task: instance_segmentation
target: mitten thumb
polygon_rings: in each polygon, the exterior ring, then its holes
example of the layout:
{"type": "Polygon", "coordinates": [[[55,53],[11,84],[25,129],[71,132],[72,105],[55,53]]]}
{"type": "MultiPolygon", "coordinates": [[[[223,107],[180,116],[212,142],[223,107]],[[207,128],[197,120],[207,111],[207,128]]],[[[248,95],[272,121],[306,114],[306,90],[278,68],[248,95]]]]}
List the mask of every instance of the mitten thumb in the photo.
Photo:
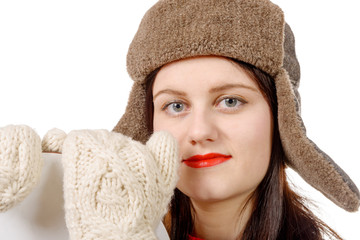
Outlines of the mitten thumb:
{"type": "Polygon", "coordinates": [[[45,135],[42,140],[42,150],[43,152],[62,153],[62,150],[64,142],[67,136],[67,134],[63,131],[59,129],[54,128],[54,129],[49,130],[45,135]]]}
{"type": "Polygon", "coordinates": [[[179,159],[176,139],[169,133],[165,132],[155,132],[151,137],[146,144],[147,148],[149,149],[153,156],[156,162],[164,181],[165,187],[167,187],[167,190],[173,191],[176,185],[178,179],[178,175],[179,159]]]}

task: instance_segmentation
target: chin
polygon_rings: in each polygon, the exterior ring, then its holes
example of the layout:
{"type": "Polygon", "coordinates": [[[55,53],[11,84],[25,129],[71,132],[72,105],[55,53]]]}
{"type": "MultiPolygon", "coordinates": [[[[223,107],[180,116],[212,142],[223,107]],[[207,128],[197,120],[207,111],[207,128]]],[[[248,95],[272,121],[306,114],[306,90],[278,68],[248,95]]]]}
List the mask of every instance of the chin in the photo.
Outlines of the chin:
{"type": "Polygon", "coordinates": [[[190,186],[184,186],[180,185],[179,184],[178,189],[193,200],[204,202],[216,202],[230,198],[234,193],[228,189],[228,185],[224,184],[217,184],[216,186],[209,184],[203,185],[205,184],[193,184],[190,186]]]}
{"type": "Polygon", "coordinates": [[[209,203],[220,202],[227,199],[225,196],[221,196],[218,194],[197,194],[194,196],[190,196],[191,199],[196,201],[198,202],[209,203]]]}

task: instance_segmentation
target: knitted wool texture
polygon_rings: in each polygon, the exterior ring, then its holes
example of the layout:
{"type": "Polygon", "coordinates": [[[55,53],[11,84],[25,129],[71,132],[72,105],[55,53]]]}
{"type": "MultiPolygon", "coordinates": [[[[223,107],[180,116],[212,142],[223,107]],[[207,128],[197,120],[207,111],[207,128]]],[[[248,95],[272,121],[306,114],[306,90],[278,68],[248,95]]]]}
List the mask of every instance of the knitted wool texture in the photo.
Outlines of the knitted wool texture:
{"type": "Polygon", "coordinates": [[[146,146],[121,134],[102,130],[91,131],[87,130],[71,132],[65,140],[63,148],[64,190],[66,221],[71,239],[82,240],[100,239],[104,240],[111,239],[156,239],[154,229],[166,212],[177,181],[177,170],[179,162],[177,152],[176,142],[170,134],[162,132],[155,133],[147,142],[146,146]]]}
{"type": "Polygon", "coordinates": [[[61,153],[64,141],[67,135],[67,134],[63,131],[59,129],[56,128],[49,130],[44,136],[42,140],[42,151],[45,152],[61,153]]]}
{"type": "Polygon", "coordinates": [[[65,213],[66,221],[71,239],[78,240],[105,239],[157,239],[154,233],[155,228],[165,214],[178,178],[177,173],[179,162],[176,141],[170,134],[163,132],[156,132],[145,145],[135,141],[121,134],[102,130],[83,130],[71,132],[68,136],[62,130],[52,129],[45,135],[41,143],[40,138],[32,129],[26,126],[10,126],[0,129],[0,211],[5,211],[24,199],[38,182],[42,168],[41,151],[63,153],[65,213]]]}
{"type": "Polygon", "coordinates": [[[43,164],[41,157],[41,141],[39,136],[28,126],[18,126],[10,125],[0,129],[0,212],[5,211],[9,209],[24,199],[31,191],[38,182],[40,177],[43,164]]]}
{"type": "Polygon", "coordinates": [[[277,91],[279,132],[287,160],[287,165],[293,168],[306,181],[340,207],[348,211],[356,211],[360,204],[360,193],[356,186],[349,177],[327,154],[322,151],[307,137],[304,125],[300,116],[300,97],[297,90],[300,79],[300,69],[295,53],[295,41],[291,29],[285,22],[283,13],[279,7],[267,0],[160,0],[146,13],[130,46],[127,57],[127,66],[129,74],[135,82],[133,86],[125,113],[115,127],[113,131],[122,133],[140,141],[145,142],[149,135],[146,125],[145,102],[146,96],[144,79],[154,70],[174,61],[190,57],[212,55],[233,58],[253,65],[269,74],[274,79],[277,91]]]}

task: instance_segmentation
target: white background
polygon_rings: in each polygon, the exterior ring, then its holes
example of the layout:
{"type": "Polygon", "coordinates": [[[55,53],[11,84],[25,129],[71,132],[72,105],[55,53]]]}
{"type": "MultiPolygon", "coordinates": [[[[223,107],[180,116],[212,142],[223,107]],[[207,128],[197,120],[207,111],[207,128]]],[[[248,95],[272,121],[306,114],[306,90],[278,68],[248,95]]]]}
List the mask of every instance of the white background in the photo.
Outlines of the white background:
{"type": "MultiPolygon", "coordinates": [[[[126,72],[126,55],[128,47],[146,10],[157,1],[153,0],[113,1],[74,0],[0,0],[0,126],[11,124],[26,124],[32,127],[42,136],[51,128],[56,127],[67,131],[86,128],[94,129],[101,128],[111,130],[123,114],[132,82],[126,72]]],[[[360,187],[360,139],[360,121],[359,98],[360,78],[359,74],[360,38],[359,24],[360,18],[358,0],[335,0],[273,0],[284,10],[287,22],[291,25],[296,37],[297,51],[302,71],[300,93],[302,97],[302,113],[309,137],[334,159],[351,177],[360,187]]],[[[336,230],[346,239],[359,239],[360,213],[348,213],[336,206],[299,179],[296,174],[290,173],[291,177],[307,196],[315,200],[319,207],[318,213],[324,221],[336,230]]]]}

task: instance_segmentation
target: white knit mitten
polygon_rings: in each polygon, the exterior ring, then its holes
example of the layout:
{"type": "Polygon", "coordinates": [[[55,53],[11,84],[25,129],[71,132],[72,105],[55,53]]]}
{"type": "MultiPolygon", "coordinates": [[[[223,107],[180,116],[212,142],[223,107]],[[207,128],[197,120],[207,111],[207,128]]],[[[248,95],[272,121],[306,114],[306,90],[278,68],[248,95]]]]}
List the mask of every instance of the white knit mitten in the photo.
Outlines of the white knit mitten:
{"type": "Polygon", "coordinates": [[[66,220],[71,239],[76,240],[85,240],[98,239],[105,240],[126,239],[149,240],[156,239],[154,229],[166,212],[177,181],[177,170],[179,163],[176,141],[170,134],[162,132],[155,133],[145,146],[121,134],[104,130],[83,130],[70,132],[63,144],[64,188],[66,220]]]}
{"type": "Polygon", "coordinates": [[[39,180],[43,164],[41,157],[41,142],[40,138],[30,127],[22,125],[10,125],[0,129],[0,212],[5,211],[9,209],[24,199],[28,195],[39,180]]]}

